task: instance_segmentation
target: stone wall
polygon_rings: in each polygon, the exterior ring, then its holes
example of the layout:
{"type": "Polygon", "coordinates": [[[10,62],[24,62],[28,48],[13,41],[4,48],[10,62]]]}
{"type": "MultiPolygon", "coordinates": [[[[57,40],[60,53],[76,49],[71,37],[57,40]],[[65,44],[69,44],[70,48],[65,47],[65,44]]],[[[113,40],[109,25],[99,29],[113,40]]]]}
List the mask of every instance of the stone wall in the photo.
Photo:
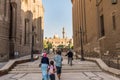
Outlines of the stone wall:
{"type": "Polygon", "coordinates": [[[120,52],[120,26],[120,1],[118,0],[117,1],[116,3],[112,3],[112,0],[106,1],[108,0],[72,0],[72,4],[73,4],[72,8],[73,18],[73,29],[74,47],[76,49],[80,49],[80,43],[79,43],[81,39],[80,36],[80,26],[84,26],[82,28],[83,34],[83,38],[84,50],[89,52],[93,51],[98,48],[100,55],[101,56],[108,51],[109,51],[110,54],[114,54],[118,55],[120,52]],[[103,19],[102,18],[103,15],[103,19]],[[103,24],[102,23],[103,20],[103,24]]]}
{"type": "Polygon", "coordinates": [[[4,61],[8,60],[9,56],[8,54],[9,52],[9,20],[8,9],[9,3],[8,5],[9,1],[10,0],[3,0],[5,1],[0,0],[0,61],[2,61],[6,60],[4,61]]]}
{"type": "MultiPolygon", "coordinates": [[[[19,54],[19,56],[23,56],[26,55],[31,54],[32,40],[32,36],[33,34],[35,38],[36,37],[34,41],[36,41],[37,38],[38,40],[37,46],[38,45],[43,44],[43,36],[44,24],[43,26],[44,12],[42,2],[41,0],[35,0],[35,2],[32,1],[34,0],[4,0],[0,0],[0,47],[0,61],[3,61],[8,60],[15,57],[14,55],[17,51],[19,54]],[[32,27],[34,27],[34,23],[37,23],[35,24],[36,30],[33,32],[32,31],[32,27]],[[42,19],[40,22],[40,17],[42,17],[42,19]],[[37,6],[34,8],[32,7],[37,6]],[[36,32],[35,34],[32,33],[36,32]]],[[[43,46],[38,46],[37,47],[39,50],[43,48],[43,46]]]]}

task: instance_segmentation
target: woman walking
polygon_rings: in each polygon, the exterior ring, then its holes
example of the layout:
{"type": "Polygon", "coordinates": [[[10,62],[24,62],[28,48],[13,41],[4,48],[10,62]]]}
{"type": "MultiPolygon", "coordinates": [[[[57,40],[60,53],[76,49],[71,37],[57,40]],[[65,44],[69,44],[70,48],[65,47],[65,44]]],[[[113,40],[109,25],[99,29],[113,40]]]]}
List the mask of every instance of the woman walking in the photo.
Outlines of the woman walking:
{"type": "Polygon", "coordinates": [[[46,53],[44,53],[42,58],[41,61],[41,65],[42,77],[43,77],[42,80],[49,80],[48,73],[49,60],[49,58],[48,58],[46,53]]]}

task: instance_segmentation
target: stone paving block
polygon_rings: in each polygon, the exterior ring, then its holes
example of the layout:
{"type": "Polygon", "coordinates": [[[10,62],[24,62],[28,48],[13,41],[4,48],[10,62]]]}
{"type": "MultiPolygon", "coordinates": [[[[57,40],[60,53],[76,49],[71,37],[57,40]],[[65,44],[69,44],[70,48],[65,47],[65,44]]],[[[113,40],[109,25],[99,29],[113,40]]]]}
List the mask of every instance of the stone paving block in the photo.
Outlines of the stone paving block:
{"type": "Polygon", "coordinates": [[[0,62],[0,69],[6,64],[8,63],[6,62],[0,62]]]}
{"type": "Polygon", "coordinates": [[[90,72],[84,72],[85,75],[89,77],[95,77],[96,75],[94,73],[90,72]]]}
{"type": "Polygon", "coordinates": [[[19,79],[25,76],[26,74],[27,73],[23,73],[21,74],[17,74],[11,77],[11,78],[15,79],[19,79]]]}
{"type": "Polygon", "coordinates": [[[17,80],[42,80],[42,75],[41,74],[31,73],[29,74],[28,74],[22,78],[20,79],[17,80]]]}
{"type": "Polygon", "coordinates": [[[104,72],[96,72],[95,74],[102,78],[104,79],[102,80],[120,80],[120,78],[117,78],[116,76],[108,74],[104,72]]]}
{"type": "Polygon", "coordinates": [[[88,76],[87,78],[86,75],[85,76],[82,72],[78,73],[62,73],[61,80],[89,80],[88,76]]]}
{"type": "Polygon", "coordinates": [[[7,74],[5,75],[0,77],[0,80],[13,80],[10,78],[16,74],[7,74]]]}

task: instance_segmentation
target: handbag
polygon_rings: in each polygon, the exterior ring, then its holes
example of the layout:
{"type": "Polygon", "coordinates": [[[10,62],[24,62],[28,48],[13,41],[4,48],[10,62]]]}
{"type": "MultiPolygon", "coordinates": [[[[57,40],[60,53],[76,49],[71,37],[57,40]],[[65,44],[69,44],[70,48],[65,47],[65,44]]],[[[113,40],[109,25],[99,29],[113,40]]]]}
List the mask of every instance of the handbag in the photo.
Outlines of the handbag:
{"type": "Polygon", "coordinates": [[[40,62],[39,67],[41,67],[41,63],[40,62]]]}

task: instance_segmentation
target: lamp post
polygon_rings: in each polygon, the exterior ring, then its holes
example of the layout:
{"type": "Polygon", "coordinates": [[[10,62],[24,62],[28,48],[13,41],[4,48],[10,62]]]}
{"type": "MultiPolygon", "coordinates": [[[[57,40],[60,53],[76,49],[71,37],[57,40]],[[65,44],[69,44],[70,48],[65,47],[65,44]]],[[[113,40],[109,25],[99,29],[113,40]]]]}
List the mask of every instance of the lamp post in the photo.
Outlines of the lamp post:
{"type": "Polygon", "coordinates": [[[31,61],[34,61],[33,57],[34,49],[33,50],[34,46],[34,26],[32,26],[32,40],[31,53],[31,61]]]}
{"type": "Polygon", "coordinates": [[[81,28],[81,25],[80,28],[80,35],[81,47],[81,61],[84,61],[85,60],[84,57],[83,44],[83,32],[81,28]]]}

